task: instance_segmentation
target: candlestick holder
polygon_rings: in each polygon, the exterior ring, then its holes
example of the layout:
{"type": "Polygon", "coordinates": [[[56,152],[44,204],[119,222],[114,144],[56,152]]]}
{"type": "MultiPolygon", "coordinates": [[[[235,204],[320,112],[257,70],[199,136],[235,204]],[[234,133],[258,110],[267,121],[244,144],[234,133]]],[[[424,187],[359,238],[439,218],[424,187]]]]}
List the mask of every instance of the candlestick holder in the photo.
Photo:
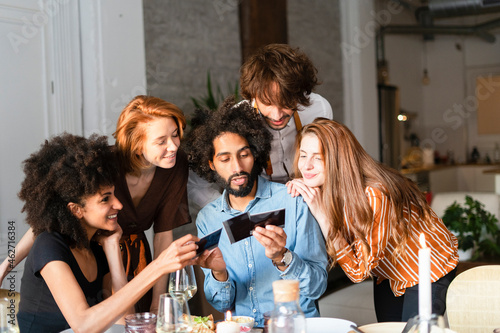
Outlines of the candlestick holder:
{"type": "Polygon", "coordinates": [[[419,315],[412,318],[408,321],[406,326],[402,332],[415,333],[447,333],[451,331],[447,329],[447,326],[443,317],[436,314],[432,314],[429,318],[425,318],[419,315]]]}

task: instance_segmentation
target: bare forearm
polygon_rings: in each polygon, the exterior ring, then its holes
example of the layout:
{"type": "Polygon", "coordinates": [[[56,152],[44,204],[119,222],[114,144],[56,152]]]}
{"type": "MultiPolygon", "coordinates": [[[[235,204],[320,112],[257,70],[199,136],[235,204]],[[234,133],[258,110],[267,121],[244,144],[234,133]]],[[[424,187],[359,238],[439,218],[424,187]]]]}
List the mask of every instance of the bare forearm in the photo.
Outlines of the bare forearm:
{"type": "MultiPolygon", "coordinates": [[[[162,253],[172,243],[173,239],[173,234],[171,230],[166,232],[156,233],[154,237],[153,243],[154,251],[154,259],[156,259],[160,253],[162,253]]],[[[154,312],[156,311],[159,303],[159,296],[167,291],[168,275],[166,275],[159,278],[153,287],[152,302],[150,309],[154,312]]]]}
{"type": "Polygon", "coordinates": [[[104,331],[121,318],[124,314],[128,313],[133,306],[154,284],[161,277],[161,269],[157,267],[156,263],[152,261],[142,272],[116,292],[113,296],[94,306],[86,309],[82,314],[78,323],[70,323],[75,332],[100,332],[104,331]],[[98,323],[103,323],[102,325],[98,323]]]}
{"type": "MultiPolygon", "coordinates": [[[[61,261],[53,261],[44,266],[40,273],[46,282],[59,308],[70,325],[75,332],[103,332],[119,319],[157,282],[160,277],[183,267],[192,261],[197,246],[193,243],[198,239],[191,235],[187,235],[176,242],[163,252],[128,283],[111,296],[98,304],[90,307],[82,290],[68,264],[61,261]]],[[[113,263],[112,271],[120,266],[113,263]]]]}
{"type": "Polygon", "coordinates": [[[111,277],[111,283],[112,293],[115,293],[128,283],[124,270],[123,263],[119,243],[107,245],[104,249],[108,263],[109,268],[111,277]]]}

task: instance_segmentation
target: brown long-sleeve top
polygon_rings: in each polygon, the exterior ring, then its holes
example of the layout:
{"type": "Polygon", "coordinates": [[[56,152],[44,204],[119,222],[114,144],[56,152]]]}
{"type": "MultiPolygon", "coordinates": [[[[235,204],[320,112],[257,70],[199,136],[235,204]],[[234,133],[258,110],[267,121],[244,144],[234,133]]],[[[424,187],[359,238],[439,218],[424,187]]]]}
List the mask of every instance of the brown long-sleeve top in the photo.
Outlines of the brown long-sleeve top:
{"type": "MultiPolygon", "coordinates": [[[[410,224],[408,242],[402,254],[393,261],[393,254],[397,245],[397,240],[391,239],[388,220],[390,205],[390,199],[379,190],[372,187],[366,187],[365,191],[374,215],[372,228],[366,236],[370,249],[366,268],[362,257],[362,243],[360,239],[356,239],[353,243],[337,251],[337,261],[349,278],[354,282],[361,282],[372,274],[377,277],[378,283],[386,279],[390,279],[390,286],[395,296],[400,296],[404,294],[406,289],[418,284],[418,251],[420,247],[419,240],[420,233],[424,233],[427,247],[431,249],[431,279],[433,283],[454,269],[458,263],[458,243],[456,237],[446,228],[443,221],[432,211],[432,228],[423,222],[420,216],[413,209],[410,218],[408,209],[404,209],[404,218],[406,223],[410,224]]],[[[344,223],[351,236],[352,225],[344,216],[344,223]]]]}

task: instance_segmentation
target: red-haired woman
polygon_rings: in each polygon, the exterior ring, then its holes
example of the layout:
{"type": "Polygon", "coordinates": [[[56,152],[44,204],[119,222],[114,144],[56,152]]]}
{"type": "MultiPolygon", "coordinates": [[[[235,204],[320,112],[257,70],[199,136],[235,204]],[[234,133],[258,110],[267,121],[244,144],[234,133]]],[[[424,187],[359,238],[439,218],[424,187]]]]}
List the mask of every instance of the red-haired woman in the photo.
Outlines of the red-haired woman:
{"type": "MultiPolygon", "coordinates": [[[[123,205],[123,209],[119,212],[118,221],[123,231],[121,246],[126,272],[129,280],[139,273],[148,263],[170,245],[173,239],[172,229],[183,224],[190,222],[187,200],[187,191],[188,167],[186,154],[178,149],[186,123],[182,111],[176,106],[159,98],[148,96],[137,96],[126,106],[119,117],[114,135],[116,141],[115,146],[120,168],[118,180],[115,186],[115,195],[123,205]],[[153,249],[153,257],[144,232],[152,226],[154,230],[153,249]]],[[[155,285],[136,305],[136,312],[155,310],[158,305],[159,294],[166,292],[167,277],[162,277],[155,285]]],[[[33,232],[29,230],[16,247],[15,265],[23,260],[29,252],[34,240],[33,232]]],[[[9,270],[13,268],[6,259],[0,267],[0,277],[4,278],[9,270]]]]}
{"type": "Polygon", "coordinates": [[[369,277],[374,278],[374,301],[378,321],[406,321],[417,314],[418,304],[418,254],[420,233],[424,233],[427,246],[431,251],[432,306],[434,313],[443,314],[445,310],[445,299],[448,286],[455,274],[458,261],[457,240],[447,229],[441,220],[431,209],[416,185],[397,171],[375,161],[365,151],[347,127],[332,120],[317,118],[314,122],[304,127],[296,140],[298,144],[294,164],[296,174],[299,178],[288,183],[289,192],[293,195],[301,194],[321,227],[332,264],[339,264],[350,279],[358,283],[369,277]]]}
{"type": "MultiPolygon", "coordinates": [[[[151,254],[144,232],[153,225],[154,231],[153,248],[155,257],[170,245],[173,239],[172,229],[190,221],[187,198],[188,167],[186,154],[178,149],[186,123],[182,111],[175,105],[158,98],[149,96],[136,96],[123,110],[118,120],[115,135],[117,153],[120,165],[121,173],[116,185],[116,195],[124,207],[117,218],[124,232],[123,246],[124,263],[127,275],[131,278],[143,269],[151,260],[151,254]]],[[[144,298],[136,306],[137,311],[155,310],[158,305],[159,295],[166,291],[167,282],[165,277],[154,286],[151,299],[144,298]]]]}

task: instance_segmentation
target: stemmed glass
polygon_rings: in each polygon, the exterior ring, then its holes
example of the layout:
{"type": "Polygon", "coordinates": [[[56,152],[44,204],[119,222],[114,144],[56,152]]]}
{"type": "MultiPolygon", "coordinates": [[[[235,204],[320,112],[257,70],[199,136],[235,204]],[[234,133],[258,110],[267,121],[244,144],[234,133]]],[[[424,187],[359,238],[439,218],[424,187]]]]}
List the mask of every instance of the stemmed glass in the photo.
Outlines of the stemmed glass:
{"type": "Polygon", "coordinates": [[[173,332],[180,333],[187,333],[191,332],[193,326],[192,321],[184,292],[173,292],[160,295],[160,299],[156,324],[156,333],[169,333],[173,332]]]}
{"type": "Polygon", "coordinates": [[[182,269],[172,273],[170,273],[169,280],[169,287],[168,289],[170,293],[176,292],[180,292],[185,293],[186,299],[189,300],[196,294],[197,290],[197,285],[195,276],[193,266],[187,266],[182,269]]]}

